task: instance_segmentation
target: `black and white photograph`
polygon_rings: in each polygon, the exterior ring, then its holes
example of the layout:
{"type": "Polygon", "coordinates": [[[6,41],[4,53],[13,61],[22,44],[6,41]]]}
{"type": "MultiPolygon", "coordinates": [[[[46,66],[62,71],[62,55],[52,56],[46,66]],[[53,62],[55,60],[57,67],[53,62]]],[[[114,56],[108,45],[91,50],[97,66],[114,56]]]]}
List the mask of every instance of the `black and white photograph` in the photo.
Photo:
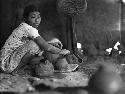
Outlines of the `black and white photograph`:
{"type": "Polygon", "coordinates": [[[0,94],[125,94],[125,0],[0,0],[1,5],[0,16],[0,56],[0,94]]]}

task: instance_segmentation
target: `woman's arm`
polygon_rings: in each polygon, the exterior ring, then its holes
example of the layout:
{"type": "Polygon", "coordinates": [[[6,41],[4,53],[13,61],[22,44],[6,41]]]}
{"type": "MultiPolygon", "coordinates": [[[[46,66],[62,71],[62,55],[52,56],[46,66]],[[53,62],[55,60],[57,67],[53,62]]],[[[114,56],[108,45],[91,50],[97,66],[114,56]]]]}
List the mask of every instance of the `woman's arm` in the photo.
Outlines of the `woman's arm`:
{"type": "Polygon", "coordinates": [[[70,52],[70,51],[65,49],[63,50],[56,47],[52,45],[47,43],[39,34],[37,29],[32,27],[32,26],[27,25],[26,28],[28,29],[26,29],[29,35],[29,37],[33,38],[36,43],[37,43],[41,50],[44,50],[48,51],[52,53],[59,54],[63,54],[64,55],[70,52]]]}
{"type": "Polygon", "coordinates": [[[34,40],[39,46],[41,50],[44,50],[57,54],[61,52],[61,49],[58,48],[53,46],[52,45],[47,43],[41,36],[37,36],[39,37],[34,38],[34,40]]]}

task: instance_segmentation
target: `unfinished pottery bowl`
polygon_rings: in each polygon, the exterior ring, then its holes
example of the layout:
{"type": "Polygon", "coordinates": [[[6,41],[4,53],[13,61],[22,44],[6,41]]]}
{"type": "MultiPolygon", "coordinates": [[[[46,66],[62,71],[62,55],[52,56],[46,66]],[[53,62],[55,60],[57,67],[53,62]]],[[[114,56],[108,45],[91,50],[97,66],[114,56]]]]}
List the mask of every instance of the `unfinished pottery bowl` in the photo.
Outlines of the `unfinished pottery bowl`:
{"type": "Polygon", "coordinates": [[[57,60],[55,64],[55,69],[57,70],[64,71],[68,70],[68,63],[66,59],[67,58],[61,58],[57,60]]]}
{"type": "Polygon", "coordinates": [[[54,67],[53,67],[52,63],[51,63],[47,60],[44,62],[39,63],[41,64],[36,65],[35,70],[36,75],[39,77],[49,76],[53,75],[54,71],[54,67]]]}

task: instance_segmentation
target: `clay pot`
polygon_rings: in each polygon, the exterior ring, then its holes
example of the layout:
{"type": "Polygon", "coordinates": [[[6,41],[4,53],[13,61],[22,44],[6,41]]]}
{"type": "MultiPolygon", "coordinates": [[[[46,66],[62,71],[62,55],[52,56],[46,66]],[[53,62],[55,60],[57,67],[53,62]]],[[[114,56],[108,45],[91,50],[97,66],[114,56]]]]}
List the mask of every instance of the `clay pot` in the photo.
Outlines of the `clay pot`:
{"type": "Polygon", "coordinates": [[[116,93],[115,94],[121,90],[123,86],[122,84],[123,84],[122,78],[121,77],[118,73],[113,70],[113,66],[110,66],[112,67],[105,65],[107,66],[101,65],[97,71],[90,79],[88,84],[90,89],[94,90],[98,92],[100,92],[106,94],[112,94],[116,93]]]}
{"type": "Polygon", "coordinates": [[[68,63],[66,59],[67,58],[60,58],[59,60],[58,58],[55,64],[55,68],[56,70],[65,71],[68,69],[68,63]]]}
{"type": "Polygon", "coordinates": [[[52,63],[50,63],[47,59],[45,62],[41,62],[41,63],[36,65],[35,68],[35,72],[38,77],[50,76],[53,75],[54,71],[54,67],[53,67],[52,63]]]}

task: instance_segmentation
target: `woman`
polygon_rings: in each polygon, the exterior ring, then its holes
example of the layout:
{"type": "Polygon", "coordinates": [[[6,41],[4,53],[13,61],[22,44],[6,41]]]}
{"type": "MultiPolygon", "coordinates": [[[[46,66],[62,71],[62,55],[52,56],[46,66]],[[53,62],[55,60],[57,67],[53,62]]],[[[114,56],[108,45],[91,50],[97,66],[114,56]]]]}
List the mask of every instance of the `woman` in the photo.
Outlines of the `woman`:
{"type": "Polygon", "coordinates": [[[12,33],[6,41],[4,45],[1,50],[1,55],[0,60],[1,62],[0,67],[4,72],[9,73],[13,72],[14,70],[18,68],[18,66],[27,64],[27,61],[31,59],[38,54],[41,54],[43,50],[44,51],[45,51],[56,54],[60,54],[64,55],[69,53],[69,51],[65,49],[63,49],[63,50],[51,45],[52,44],[47,43],[39,34],[37,29],[41,21],[40,13],[37,8],[33,5],[30,5],[24,9],[24,15],[23,13],[24,20],[25,21],[21,23],[12,33]]]}

